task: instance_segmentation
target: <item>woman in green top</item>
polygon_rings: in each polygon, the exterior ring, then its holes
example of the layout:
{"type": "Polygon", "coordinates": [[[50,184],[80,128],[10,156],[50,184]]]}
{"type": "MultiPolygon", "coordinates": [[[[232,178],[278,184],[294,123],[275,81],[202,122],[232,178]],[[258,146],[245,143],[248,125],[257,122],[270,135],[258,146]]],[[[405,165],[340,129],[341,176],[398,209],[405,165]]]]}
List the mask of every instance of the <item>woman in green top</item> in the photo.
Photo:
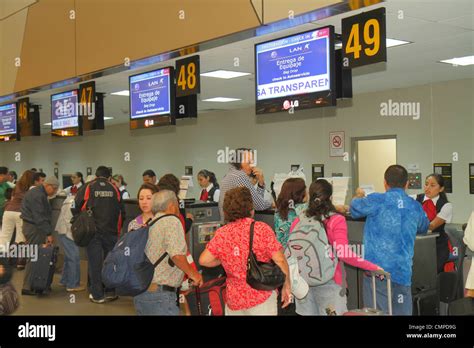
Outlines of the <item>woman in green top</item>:
{"type": "Polygon", "coordinates": [[[307,208],[308,194],[304,179],[298,178],[288,178],[283,184],[279,195],[276,202],[276,206],[277,208],[274,219],[275,223],[275,230],[277,239],[285,249],[288,240],[290,227],[295,218],[303,211],[307,208]]]}

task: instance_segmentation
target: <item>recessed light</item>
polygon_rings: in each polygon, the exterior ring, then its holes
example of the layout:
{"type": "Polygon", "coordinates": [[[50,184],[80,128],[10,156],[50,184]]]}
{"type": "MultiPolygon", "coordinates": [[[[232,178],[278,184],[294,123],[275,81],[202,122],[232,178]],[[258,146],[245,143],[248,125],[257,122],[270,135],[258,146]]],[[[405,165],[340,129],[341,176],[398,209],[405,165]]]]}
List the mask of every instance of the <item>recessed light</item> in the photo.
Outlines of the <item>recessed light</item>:
{"type": "Polygon", "coordinates": [[[229,102],[242,100],[237,98],[219,97],[213,97],[215,98],[211,98],[202,100],[204,102],[229,102]]]}
{"type": "Polygon", "coordinates": [[[474,65],[474,56],[464,56],[466,57],[453,58],[445,60],[441,60],[440,62],[442,63],[451,64],[454,66],[463,66],[474,65]]]}
{"type": "Polygon", "coordinates": [[[241,72],[225,70],[215,70],[217,71],[212,71],[200,74],[201,76],[218,78],[225,79],[237,78],[238,77],[250,75],[250,73],[245,72],[241,72]]]}
{"type": "Polygon", "coordinates": [[[121,90],[123,91],[119,91],[111,93],[110,93],[111,95],[124,96],[129,96],[129,90],[121,90]]]}

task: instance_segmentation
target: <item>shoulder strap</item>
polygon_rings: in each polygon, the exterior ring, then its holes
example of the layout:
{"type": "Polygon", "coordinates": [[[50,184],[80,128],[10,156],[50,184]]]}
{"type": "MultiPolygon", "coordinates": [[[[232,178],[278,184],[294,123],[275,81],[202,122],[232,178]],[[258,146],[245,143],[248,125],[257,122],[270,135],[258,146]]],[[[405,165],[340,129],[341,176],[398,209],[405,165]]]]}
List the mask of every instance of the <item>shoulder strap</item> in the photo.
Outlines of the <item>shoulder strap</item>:
{"type": "Polygon", "coordinates": [[[155,268],[165,259],[168,254],[167,252],[166,252],[162,254],[158,260],[154,263],[153,267],[155,268]]]}
{"type": "Polygon", "coordinates": [[[172,214],[167,214],[163,215],[155,219],[153,219],[146,225],[149,227],[150,227],[158,221],[163,218],[168,217],[174,217],[178,219],[179,221],[179,219],[176,215],[172,214]]]}
{"type": "Polygon", "coordinates": [[[249,249],[249,258],[252,251],[253,244],[254,230],[255,221],[252,221],[251,225],[250,226],[250,232],[249,249]]]}
{"type": "MultiPolygon", "coordinates": [[[[177,218],[176,215],[172,214],[165,214],[151,221],[146,225],[149,227],[150,227],[159,220],[166,217],[172,216],[176,218],[177,218]]],[[[160,257],[154,264],[154,268],[155,268],[165,259],[168,254],[167,252],[164,252],[160,257]]]]}
{"type": "Polygon", "coordinates": [[[82,208],[81,206],[81,211],[83,211],[87,209],[87,208],[91,209],[92,207],[92,199],[91,201],[90,198],[90,185],[94,182],[90,182],[92,183],[87,184],[84,195],[84,202],[82,208]],[[91,203],[91,204],[87,204],[89,203],[89,200],[91,203]]]}

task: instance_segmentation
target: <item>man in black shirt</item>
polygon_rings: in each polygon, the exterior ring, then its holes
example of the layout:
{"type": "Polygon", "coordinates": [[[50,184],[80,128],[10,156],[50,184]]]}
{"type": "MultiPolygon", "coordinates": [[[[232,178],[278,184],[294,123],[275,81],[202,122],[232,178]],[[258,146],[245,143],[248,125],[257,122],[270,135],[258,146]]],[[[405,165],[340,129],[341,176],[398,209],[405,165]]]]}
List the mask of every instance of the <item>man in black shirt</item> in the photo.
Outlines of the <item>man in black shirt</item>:
{"type": "Polygon", "coordinates": [[[116,299],[115,295],[107,295],[108,290],[104,288],[101,275],[103,262],[107,255],[113,248],[117,241],[122,227],[122,223],[125,219],[125,210],[120,193],[116,187],[110,182],[111,178],[111,172],[106,166],[99,166],[95,174],[97,178],[86,185],[81,187],[76,196],[74,206],[71,210],[75,218],[78,215],[86,200],[85,197],[88,191],[89,197],[88,207],[92,209],[97,232],[87,247],[89,277],[90,285],[89,283],[90,300],[95,303],[102,303],[116,299]]]}
{"type": "MultiPolygon", "coordinates": [[[[22,202],[20,218],[23,220],[23,233],[28,244],[38,247],[46,243],[51,244],[54,242],[52,236],[53,228],[51,224],[52,212],[48,197],[53,197],[58,191],[59,183],[56,177],[52,176],[46,178],[42,184],[29,190],[25,195],[22,202]]],[[[32,262],[27,262],[25,269],[25,275],[22,293],[25,295],[30,295],[34,293],[31,290],[31,280],[32,276],[31,272],[32,262]]]]}

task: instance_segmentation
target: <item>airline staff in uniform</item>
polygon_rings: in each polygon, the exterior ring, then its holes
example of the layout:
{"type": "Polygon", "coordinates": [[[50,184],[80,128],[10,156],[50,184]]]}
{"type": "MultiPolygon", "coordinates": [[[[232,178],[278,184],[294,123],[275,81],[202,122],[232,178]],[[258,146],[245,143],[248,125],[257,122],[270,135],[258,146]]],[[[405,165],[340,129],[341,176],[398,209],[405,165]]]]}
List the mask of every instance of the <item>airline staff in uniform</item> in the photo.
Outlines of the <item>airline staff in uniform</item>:
{"type": "Polygon", "coordinates": [[[443,272],[445,264],[448,260],[450,251],[448,244],[448,237],[444,230],[445,224],[451,222],[453,213],[453,208],[451,203],[449,202],[445,192],[444,180],[442,176],[438,174],[430,174],[425,181],[424,194],[420,194],[416,196],[416,200],[422,205],[427,216],[430,221],[429,229],[430,231],[440,233],[436,240],[437,256],[437,267],[438,273],[443,272]]]}
{"type": "Polygon", "coordinates": [[[218,202],[220,193],[219,186],[216,177],[214,173],[205,169],[203,169],[198,173],[197,177],[199,185],[202,189],[201,194],[199,200],[207,202],[207,201],[212,202],[218,202]]]}
{"type": "Polygon", "coordinates": [[[79,189],[84,185],[83,175],[81,172],[77,172],[72,175],[71,176],[71,180],[73,184],[72,186],[68,187],[64,190],[67,196],[74,195],[76,195],[79,189]]]}

